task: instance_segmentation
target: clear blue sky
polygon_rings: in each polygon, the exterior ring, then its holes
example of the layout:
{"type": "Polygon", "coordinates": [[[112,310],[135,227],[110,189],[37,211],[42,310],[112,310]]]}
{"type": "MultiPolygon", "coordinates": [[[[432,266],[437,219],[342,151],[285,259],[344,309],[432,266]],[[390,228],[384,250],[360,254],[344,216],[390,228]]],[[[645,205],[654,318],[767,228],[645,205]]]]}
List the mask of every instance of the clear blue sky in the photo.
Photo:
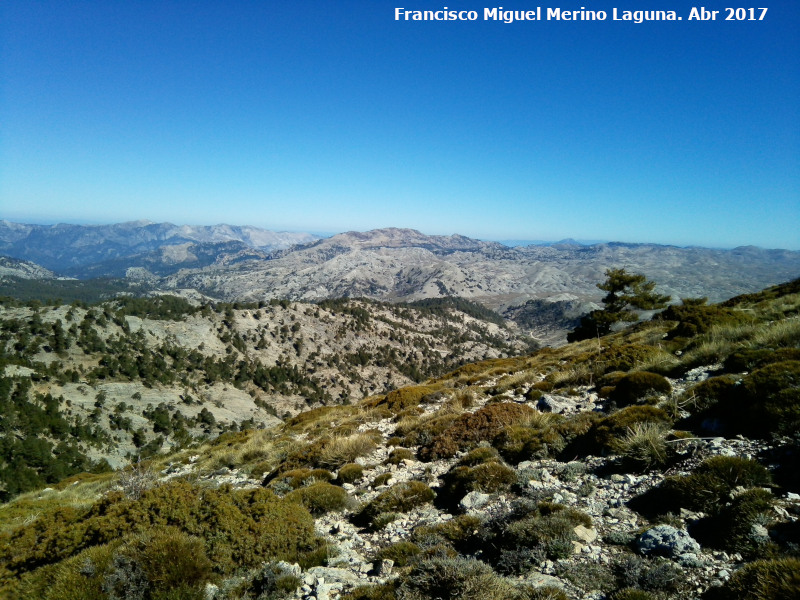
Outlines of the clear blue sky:
{"type": "MultiPolygon", "coordinates": [[[[187,224],[249,224],[273,229],[335,232],[391,226],[415,228],[430,234],[458,233],[485,239],[560,239],[565,237],[728,247],[747,244],[800,250],[800,1],[766,0],[755,5],[769,7],[764,21],[726,21],[723,1],[704,0],[705,8],[721,11],[716,21],[688,21],[692,3],[681,0],[587,0],[582,4],[541,4],[542,8],[607,10],[607,21],[484,22],[484,3],[386,0],[65,1],[3,0],[0,6],[0,218],[33,223],[108,223],[139,219],[187,224]],[[441,10],[443,6],[480,12],[475,22],[395,22],[393,9],[441,10]],[[635,23],[611,20],[614,6],[622,10],[675,10],[683,21],[635,23]]],[[[504,9],[535,9],[536,3],[506,1],[504,9]]]]}

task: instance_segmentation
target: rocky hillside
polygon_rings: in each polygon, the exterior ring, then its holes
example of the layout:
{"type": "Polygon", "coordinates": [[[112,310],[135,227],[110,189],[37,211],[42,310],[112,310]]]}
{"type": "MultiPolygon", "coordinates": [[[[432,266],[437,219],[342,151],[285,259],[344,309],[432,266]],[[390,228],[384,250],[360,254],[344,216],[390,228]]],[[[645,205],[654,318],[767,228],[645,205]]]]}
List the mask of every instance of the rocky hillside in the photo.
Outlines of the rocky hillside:
{"type": "Polygon", "coordinates": [[[702,296],[718,301],[796,277],[800,269],[800,252],[740,248],[731,251],[651,245],[618,244],[537,246],[510,248],[494,242],[483,242],[459,236],[427,236],[409,229],[382,229],[363,233],[349,232],[279,253],[271,261],[250,260],[186,271],[164,278],[162,286],[197,289],[218,298],[257,300],[269,297],[309,300],[346,296],[408,301],[424,298],[454,296],[475,300],[497,311],[532,300],[597,302],[601,296],[595,285],[603,271],[614,266],[645,274],[659,283],[660,291],[676,298],[702,296]]]}
{"type": "Polygon", "coordinates": [[[29,493],[0,507],[0,590],[8,598],[251,598],[417,600],[428,598],[500,599],[786,599],[800,596],[800,280],[716,305],[690,299],[651,320],[612,335],[522,355],[472,363],[419,384],[388,390],[349,405],[316,407],[273,427],[229,433],[212,442],[152,459],[116,474],[86,475],[45,490],[29,493]]]}
{"type": "MultiPolygon", "coordinates": [[[[347,403],[443,372],[470,361],[519,353],[532,345],[504,327],[502,319],[479,305],[448,300],[414,306],[359,300],[328,301],[318,304],[277,301],[259,304],[211,304],[170,296],[142,299],[124,298],[90,307],[83,304],[44,306],[37,302],[22,303],[9,300],[0,305],[0,369],[5,368],[6,393],[0,399],[19,398],[18,410],[3,410],[6,419],[14,415],[4,435],[14,433],[13,420],[26,424],[37,410],[53,411],[52,422],[29,431],[38,435],[50,430],[49,445],[81,439],[74,451],[118,467],[130,456],[183,445],[192,439],[238,428],[275,424],[276,416],[287,417],[314,406],[347,403]]],[[[20,457],[26,452],[21,448],[7,448],[4,456],[17,466],[0,469],[7,496],[73,471],[88,468],[75,457],[51,474],[52,464],[31,471],[20,457]]]]}
{"type": "MultiPolygon", "coordinates": [[[[104,226],[32,226],[0,221],[0,253],[39,263],[56,272],[92,281],[32,286],[30,281],[17,280],[11,283],[27,292],[25,297],[108,298],[121,291],[137,294],[153,290],[176,292],[189,288],[213,299],[230,302],[258,302],[284,298],[301,302],[344,297],[362,297],[391,302],[450,297],[471,299],[512,319],[526,333],[549,343],[563,343],[577,316],[596,308],[601,296],[595,285],[607,268],[625,268],[659,282],[659,292],[675,298],[704,296],[716,302],[797,277],[800,272],[800,252],[743,247],[731,250],[639,244],[604,243],[587,246],[571,242],[513,247],[460,236],[430,236],[411,229],[388,228],[364,232],[350,232],[315,240],[307,234],[279,234],[253,228],[228,226],[194,227],[138,222],[104,226]],[[81,286],[98,287],[97,295],[89,297],[81,286]],[[96,278],[117,278],[112,282],[96,278]]],[[[9,287],[0,281],[0,292],[9,287]]]]}

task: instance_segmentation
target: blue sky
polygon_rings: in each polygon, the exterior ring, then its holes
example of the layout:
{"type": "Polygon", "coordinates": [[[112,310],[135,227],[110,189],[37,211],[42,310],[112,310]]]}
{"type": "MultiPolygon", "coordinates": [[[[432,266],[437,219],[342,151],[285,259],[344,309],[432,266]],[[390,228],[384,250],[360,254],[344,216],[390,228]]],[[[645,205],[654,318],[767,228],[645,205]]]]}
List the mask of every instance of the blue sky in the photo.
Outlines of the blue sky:
{"type": "Polygon", "coordinates": [[[497,4],[468,1],[334,0],[240,1],[3,1],[0,11],[0,218],[33,223],[108,223],[139,219],[187,224],[249,224],[273,229],[332,232],[392,226],[415,228],[430,234],[458,233],[484,239],[596,239],[726,247],[749,244],[800,250],[800,4],[795,0],[764,0],[768,11],[763,21],[725,21],[724,3],[706,0],[704,7],[720,11],[716,21],[688,21],[691,3],[683,0],[588,0],[581,4],[504,2],[504,9],[560,8],[607,10],[607,21],[532,21],[507,24],[483,19],[483,9],[497,4]],[[441,10],[443,6],[480,12],[477,22],[395,22],[393,9],[441,10]],[[612,7],[622,10],[674,10],[684,20],[637,23],[610,20],[612,7]]]}

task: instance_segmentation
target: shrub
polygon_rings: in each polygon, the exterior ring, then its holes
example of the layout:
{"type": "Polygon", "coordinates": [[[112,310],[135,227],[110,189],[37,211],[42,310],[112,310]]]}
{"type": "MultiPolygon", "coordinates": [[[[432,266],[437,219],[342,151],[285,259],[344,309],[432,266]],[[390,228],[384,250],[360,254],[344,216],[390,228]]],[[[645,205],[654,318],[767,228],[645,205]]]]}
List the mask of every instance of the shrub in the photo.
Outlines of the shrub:
{"type": "Polygon", "coordinates": [[[421,561],[414,566],[398,587],[397,596],[399,600],[425,600],[429,598],[458,598],[462,600],[503,600],[512,597],[513,589],[510,584],[495,574],[491,567],[473,558],[455,557],[457,558],[433,558],[421,561]]]}
{"type": "Polygon", "coordinates": [[[336,481],[338,484],[351,483],[355,482],[363,476],[363,466],[356,463],[348,463],[340,468],[337,475],[336,481]]]}
{"type": "Polygon", "coordinates": [[[354,522],[361,526],[369,526],[380,513],[400,512],[406,512],[424,504],[432,501],[435,496],[434,492],[422,482],[413,480],[396,484],[380,494],[360,510],[358,514],[354,516],[354,522]]]}
{"type": "Polygon", "coordinates": [[[457,547],[465,543],[469,538],[473,536],[482,525],[481,519],[472,515],[458,515],[452,519],[432,526],[421,526],[416,528],[413,533],[413,538],[420,546],[432,546],[443,543],[451,544],[457,547]]]}
{"type": "Polygon", "coordinates": [[[609,397],[613,401],[620,406],[626,406],[647,398],[660,395],[669,394],[672,389],[671,385],[667,379],[661,375],[645,371],[641,371],[628,374],[619,379],[609,397]]]}
{"type": "Polygon", "coordinates": [[[525,502],[515,506],[510,513],[496,517],[492,520],[470,541],[475,547],[483,550],[484,558],[504,573],[523,573],[538,565],[546,559],[554,559],[564,558],[571,555],[574,549],[572,542],[577,539],[574,531],[576,526],[581,525],[588,527],[592,526],[591,518],[583,512],[553,502],[541,502],[535,505],[525,502]]]}
{"type": "Polygon", "coordinates": [[[406,409],[418,406],[424,397],[435,392],[438,388],[430,386],[410,386],[395,390],[386,395],[385,399],[381,403],[385,405],[393,414],[397,414],[406,409]]]}
{"type": "Polygon", "coordinates": [[[375,488],[379,487],[388,483],[388,481],[392,479],[392,475],[390,472],[386,472],[375,477],[369,487],[375,488]]]}
{"type": "Polygon", "coordinates": [[[469,452],[459,460],[458,464],[462,466],[472,467],[487,462],[499,460],[499,453],[494,449],[487,446],[481,446],[474,449],[469,452]]]}
{"type": "Polygon", "coordinates": [[[284,560],[305,562],[321,545],[322,541],[315,535],[313,518],[303,506],[281,500],[267,489],[233,490],[224,487],[216,490],[194,486],[185,482],[171,482],[147,491],[137,501],[126,499],[121,493],[111,492],[86,511],[65,507],[42,516],[32,523],[0,536],[0,560],[12,574],[18,574],[74,556],[86,548],[112,542],[118,539],[120,532],[143,533],[171,526],[205,541],[207,554],[218,572],[230,572],[237,568],[255,566],[266,560],[284,560]]]}
{"type": "Polygon", "coordinates": [[[569,600],[569,597],[564,590],[558,587],[544,585],[546,586],[534,587],[524,587],[518,590],[515,596],[515,600],[569,600]]]}
{"type": "Polygon", "coordinates": [[[655,347],[641,344],[632,343],[608,348],[597,358],[597,363],[605,374],[615,371],[627,372],[634,368],[638,365],[646,362],[659,354],[659,350],[655,347]]]}
{"type": "Polygon", "coordinates": [[[415,458],[413,452],[405,448],[396,448],[390,455],[386,460],[384,464],[392,464],[396,465],[399,464],[405,460],[412,460],[415,458]]]}
{"type": "Polygon", "coordinates": [[[767,365],[752,372],[742,380],[742,407],[744,411],[736,429],[742,433],[767,437],[773,434],[790,435],[800,429],[800,361],[790,360],[767,365]]]}
{"type": "Polygon", "coordinates": [[[285,501],[301,503],[312,515],[321,515],[328,512],[344,510],[352,505],[352,500],[344,489],[338,486],[323,482],[318,482],[307,487],[303,487],[293,491],[284,497],[285,501]]]}
{"type": "Polygon", "coordinates": [[[445,475],[439,497],[445,506],[453,507],[468,493],[472,491],[478,491],[486,493],[493,493],[507,489],[517,480],[516,471],[496,461],[481,463],[473,467],[463,466],[457,466],[445,475]]]}
{"type": "Polygon", "coordinates": [[[456,452],[469,449],[477,445],[481,441],[490,441],[505,428],[522,420],[535,412],[531,407],[510,403],[497,403],[485,406],[473,413],[463,415],[455,420],[448,428],[434,438],[432,442],[420,449],[420,457],[424,460],[434,460],[453,456],[456,452]]]}
{"type": "Polygon", "coordinates": [[[752,487],[770,485],[771,477],[768,470],[754,460],[736,457],[716,456],[703,461],[689,476],[669,476],[658,486],[631,500],[630,506],[648,517],[669,512],[677,513],[682,508],[709,513],[717,512],[728,500],[730,493],[737,487],[752,487]]]}
{"type": "MultiPolygon", "coordinates": [[[[494,438],[493,444],[500,452],[505,459],[513,463],[517,463],[524,460],[549,458],[557,456],[564,448],[567,442],[556,426],[546,426],[537,428],[514,425],[506,428],[494,438]]],[[[553,423],[558,421],[554,418],[553,423]]]]}
{"type": "Polygon", "coordinates": [[[620,443],[633,428],[645,424],[659,425],[667,428],[671,423],[671,419],[664,410],[651,406],[629,406],[601,419],[592,425],[591,429],[587,432],[585,441],[588,445],[587,450],[591,453],[604,454],[616,451],[620,443]]]}
{"type": "Polygon", "coordinates": [[[800,559],[794,558],[783,558],[771,560],[756,561],[746,565],[734,572],[731,578],[720,588],[711,588],[706,595],[707,600],[789,600],[800,597],[800,559]]]}
{"type": "Polygon", "coordinates": [[[644,590],[633,588],[625,588],[614,592],[611,596],[611,600],[656,600],[656,597],[652,594],[644,590]]]}
{"type": "Polygon", "coordinates": [[[656,592],[676,592],[681,589],[684,576],[679,567],[666,560],[659,560],[653,561],[634,555],[625,555],[614,563],[613,568],[618,586],[622,588],[636,588],[656,592]]]}
{"type": "Polygon", "coordinates": [[[311,469],[303,468],[284,472],[270,482],[270,486],[279,490],[287,487],[292,490],[320,481],[327,482],[333,479],[332,473],[324,469],[311,469]]]}
{"type": "Polygon", "coordinates": [[[421,548],[417,545],[408,541],[401,541],[381,549],[376,553],[375,560],[390,560],[394,561],[395,566],[402,567],[408,565],[411,560],[422,552],[421,548]]]}
{"type": "Polygon", "coordinates": [[[661,467],[666,464],[670,454],[666,442],[666,437],[669,430],[665,425],[658,423],[645,422],[636,424],[629,428],[627,434],[616,442],[615,451],[624,457],[632,470],[649,470],[656,467],[661,467]]]}
{"type": "Polygon", "coordinates": [[[381,584],[383,585],[364,586],[360,586],[340,596],[340,600],[397,600],[394,590],[394,584],[381,584]]]}
{"type": "Polygon", "coordinates": [[[754,526],[767,524],[772,520],[775,499],[769,491],[759,488],[753,488],[745,491],[735,496],[729,504],[719,509],[715,515],[704,518],[691,532],[702,544],[732,552],[738,552],[751,558],[759,555],[772,546],[769,537],[758,533],[754,526]]]}
{"type": "Polygon", "coordinates": [[[681,402],[687,410],[694,414],[702,415],[720,402],[731,398],[733,392],[738,382],[738,378],[730,375],[724,375],[724,376],[712,377],[694,386],[685,392],[681,402]]]}
{"type": "Polygon", "coordinates": [[[800,360],[800,348],[781,348],[777,349],[765,348],[759,349],[744,349],[733,353],[725,360],[724,365],[725,370],[729,372],[734,372],[751,371],[773,363],[789,360],[800,360]]]}

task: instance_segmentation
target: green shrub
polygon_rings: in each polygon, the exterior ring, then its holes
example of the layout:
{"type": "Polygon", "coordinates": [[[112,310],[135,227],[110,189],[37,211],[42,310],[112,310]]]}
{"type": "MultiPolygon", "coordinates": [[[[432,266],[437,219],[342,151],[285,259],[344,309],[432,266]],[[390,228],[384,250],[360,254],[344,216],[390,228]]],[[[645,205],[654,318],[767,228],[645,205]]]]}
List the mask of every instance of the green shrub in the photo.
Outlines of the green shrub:
{"type": "Polygon", "coordinates": [[[375,488],[379,487],[388,483],[388,481],[392,479],[392,473],[386,472],[375,477],[369,487],[375,488]]]}
{"type": "Polygon", "coordinates": [[[611,600],[656,600],[655,596],[649,592],[640,589],[632,588],[625,588],[614,592],[611,596],[611,600]]]}
{"type": "Polygon", "coordinates": [[[340,596],[340,600],[397,600],[393,584],[381,584],[383,585],[360,586],[340,596]]]}
{"type": "Polygon", "coordinates": [[[701,382],[687,390],[682,397],[681,403],[690,413],[700,415],[701,419],[707,411],[719,403],[731,398],[739,379],[730,375],[724,375],[722,376],[712,377],[701,382]]]}
{"type": "Polygon", "coordinates": [[[463,466],[456,466],[444,476],[443,483],[439,497],[444,506],[453,507],[468,493],[472,491],[478,491],[486,493],[493,493],[509,489],[512,484],[516,482],[517,478],[515,470],[497,461],[492,461],[479,464],[473,467],[463,466]]]}
{"type": "Polygon", "coordinates": [[[613,565],[613,569],[618,587],[624,589],[630,589],[634,588],[651,592],[680,592],[684,585],[685,577],[680,568],[671,562],[663,559],[651,560],[630,554],[621,556],[613,565]]]}
{"type": "Polygon", "coordinates": [[[418,406],[422,401],[424,397],[437,391],[437,387],[427,386],[410,386],[395,390],[386,395],[385,399],[380,403],[385,405],[393,414],[397,414],[406,409],[418,406]]]}
{"type": "Polygon", "coordinates": [[[408,541],[401,541],[381,549],[376,553],[375,560],[393,560],[396,567],[403,567],[409,564],[411,560],[422,552],[421,548],[417,545],[408,541]]]}
{"type": "Polygon", "coordinates": [[[775,504],[775,497],[767,490],[754,487],[735,496],[729,504],[719,509],[715,514],[704,519],[691,531],[701,544],[732,552],[738,552],[748,557],[756,557],[774,547],[768,536],[759,536],[753,526],[769,524],[774,515],[773,508],[775,504]]]}
{"type": "Polygon", "coordinates": [[[383,492],[365,506],[354,516],[353,520],[357,525],[365,527],[371,526],[375,518],[384,513],[406,512],[433,500],[435,496],[434,492],[424,483],[414,480],[395,484],[387,490],[383,492]]]}
{"type": "Polygon", "coordinates": [[[544,585],[546,586],[532,587],[526,586],[518,589],[514,597],[515,600],[569,600],[569,597],[564,590],[558,587],[544,585]]]}
{"type": "Polygon", "coordinates": [[[455,557],[457,558],[435,558],[419,561],[401,581],[397,590],[398,600],[426,600],[432,598],[449,598],[463,600],[504,600],[513,596],[513,588],[509,583],[497,576],[488,565],[473,558],[455,557]]]}
{"type": "Polygon", "coordinates": [[[185,482],[171,482],[144,492],[139,500],[130,500],[115,492],[110,493],[86,511],[65,507],[41,516],[32,523],[0,536],[0,562],[14,576],[73,556],[87,548],[112,542],[118,539],[121,532],[144,534],[171,526],[204,540],[207,554],[218,572],[227,573],[239,568],[255,566],[266,560],[284,560],[305,562],[323,543],[315,534],[312,516],[301,505],[281,500],[267,489],[237,490],[223,487],[218,490],[199,487],[185,482]]]}
{"type": "Polygon", "coordinates": [[[587,445],[587,452],[595,454],[606,454],[610,452],[615,452],[626,435],[636,426],[644,424],[651,424],[669,427],[672,421],[665,411],[655,407],[647,405],[643,406],[629,406],[607,416],[594,423],[587,433],[584,441],[587,445]]]}
{"type": "Polygon", "coordinates": [[[596,358],[596,363],[605,375],[614,371],[626,372],[647,361],[658,354],[659,350],[652,346],[632,343],[618,346],[613,346],[604,350],[600,356],[596,358]]]}
{"type": "Polygon", "coordinates": [[[619,379],[609,397],[614,402],[619,406],[626,406],[651,397],[669,394],[672,389],[671,385],[667,379],[661,375],[645,371],[640,371],[627,374],[619,379]]]}
{"type": "Polygon", "coordinates": [[[631,500],[630,507],[649,517],[670,512],[678,513],[681,508],[715,514],[728,500],[730,494],[736,487],[757,487],[769,485],[772,480],[769,471],[754,460],[737,457],[716,456],[703,461],[689,476],[671,476],[664,479],[660,485],[631,500]]]}
{"type": "Polygon", "coordinates": [[[395,448],[390,455],[386,460],[384,464],[392,464],[396,465],[399,464],[405,460],[414,460],[414,456],[413,452],[405,448],[395,448]]]}
{"type": "Polygon", "coordinates": [[[458,515],[450,520],[430,526],[420,526],[415,529],[412,536],[415,542],[420,546],[429,547],[444,544],[459,547],[468,541],[482,527],[482,519],[472,515],[458,515]]]}
{"type": "Polygon", "coordinates": [[[463,415],[454,421],[450,426],[437,436],[428,444],[420,449],[420,457],[424,460],[435,460],[454,456],[457,452],[473,448],[481,441],[491,441],[506,427],[513,425],[535,413],[534,409],[527,406],[511,403],[498,403],[484,406],[476,412],[463,415]]]}
{"type": "Polygon", "coordinates": [[[516,574],[527,572],[547,559],[558,559],[570,556],[574,549],[572,542],[576,540],[575,528],[579,525],[592,528],[591,518],[583,512],[553,502],[541,502],[535,505],[525,502],[515,506],[510,513],[498,516],[487,523],[468,543],[474,546],[473,550],[482,549],[483,558],[503,573],[516,574]]]}
{"type": "Polygon", "coordinates": [[[773,349],[769,348],[751,349],[748,348],[734,352],[724,361],[724,369],[729,372],[739,373],[745,371],[751,371],[773,363],[789,360],[800,361],[800,348],[785,348],[773,349]]]}
{"type": "Polygon", "coordinates": [[[458,465],[462,466],[473,467],[480,464],[492,461],[498,461],[500,457],[496,450],[487,446],[480,446],[470,451],[458,461],[458,465]]]}
{"type": "Polygon", "coordinates": [[[742,408],[746,410],[741,414],[737,429],[742,433],[767,437],[773,434],[790,435],[800,429],[800,361],[788,360],[767,365],[752,372],[742,380],[742,408]]]}
{"type": "Polygon", "coordinates": [[[296,502],[304,506],[311,514],[316,516],[335,511],[342,511],[352,505],[352,500],[344,489],[338,486],[325,482],[318,482],[306,487],[299,488],[286,495],[283,499],[289,502],[296,502]]]}
{"type": "Polygon", "coordinates": [[[800,559],[794,558],[783,558],[771,560],[756,561],[746,565],[734,572],[731,578],[720,588],[711,588],[704,598],[708,600],[791,600],[800,597],[800,559]]]}
{"type": "Polygon", "coordinates": [[[270,487],[280,489],[288,488],[294,490],[311,484],[315,482],[327,482],[333,480],[333,473],[324,469],[313,469],[303,468],[301,469],[295,469],[284,472],[270,481],[270,487]]]}
{"type": "Polygon", "coordinates": [[[364,467],[356,463],[348,463],[340,468],[337,475],[336,482],[339,484],[352,483],[360,479],[363,475],[364,467]]]}
{"type": "Polygon", "coordinates": [[[494,438],[493,444],[504,458],[513,463],[518,463],[525,460],[555,457],[564,449],[567,443],[564,437],[555,425],[540,427],[529,427],[517,425],[505,428],[494,438]]]}

